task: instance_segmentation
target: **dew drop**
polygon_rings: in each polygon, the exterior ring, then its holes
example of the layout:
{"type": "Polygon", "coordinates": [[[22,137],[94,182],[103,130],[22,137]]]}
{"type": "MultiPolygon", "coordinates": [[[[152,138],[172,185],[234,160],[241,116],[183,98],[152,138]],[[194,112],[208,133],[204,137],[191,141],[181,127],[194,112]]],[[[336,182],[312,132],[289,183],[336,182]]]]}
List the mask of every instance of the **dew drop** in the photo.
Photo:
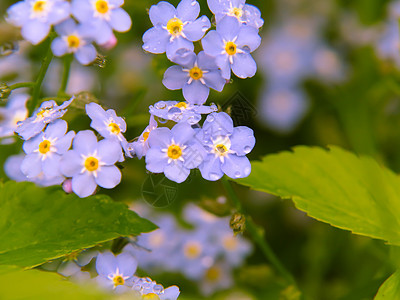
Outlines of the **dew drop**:
{"type": "Polygon", "coordinates": [[[244,152],[247,154],[251,152],[252,148],[250,146],[246,146],[244,149],[244,152]]]}
{"type": "Polygon", "coordinates": [[[158,284],[153,287],[153,291],[157,294],[163,293],[164,291],[164,289],[162,285],[158,284]]]}
{"type": "Polygon", "coordinates": [[[213,180],[217,180],[221,177],[217,174],[215,173],[210,173],[209,176],[210,179],[213,180]]]}
{"type": "Polygon", "coordinates": [[[169,121],[163,118],[158,118],[158,122],[162,124],[168,123],[166,122],[169,121]]]}
{"type": "Polygon", "coordinates": [[[213,122],[215,120],[214,116],[210,115],[207,117],[207,121],[209,122],[213,122]]]}
{"type": "Polygon", "coordinates": [[[238,171],[234,173],[234,177],[236,178],[240,178],[241,177],[241,173],[238,171]]]}

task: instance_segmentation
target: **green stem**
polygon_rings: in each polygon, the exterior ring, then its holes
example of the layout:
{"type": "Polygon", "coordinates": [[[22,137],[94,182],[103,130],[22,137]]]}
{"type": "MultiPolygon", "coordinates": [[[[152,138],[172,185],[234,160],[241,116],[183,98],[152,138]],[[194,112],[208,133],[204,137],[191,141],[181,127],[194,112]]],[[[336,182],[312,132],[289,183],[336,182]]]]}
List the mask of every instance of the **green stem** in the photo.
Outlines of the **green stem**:
{"type": "Polygon", "coordinates": [[[33,88],[32,97],[31,101],[30,101],[28,106],[29,114],[32,114],[33,111],[36,107],[38,103],[40,95],[42,83],[46,74],[50,64],[53,57],[53,54],[51,48],[51,43],[53,39],[54,38],[50,38],[47,53],[44,59],[43,60],[37,79],[33,88]]]}
{"type": "Polygon", "coordinates": [[[66,89],[67,87],[70,74],[72,59],[73,61],[73,56],[71,55],[66,55],[64,58],[64,67],[61,84],[60,88],[58,92],[58,96],[64,96],[66,92],[66,89]]]}
{"type": "Polygon", "coordinates": [[[222,183],[226,191],[233,202],[237,211],[245,216],[246,222],[246,227],[249,233],[255,242],[260,248],[265,256],[269,261],[288,283],[296,286],[296,283],[292,275],[283,265],[273,251],[267,242],[264,236],[264,230],[261,226],[256,225],[250,216],[245,214],[244,210],[238,197],[232,187],[230,182],[224,176],[222,179],[222,183]]]}
{"type": "Polygon", "coordinates": [[[36,84],[33,82],[23,82],[21,83],[17,83],[9,86],[10,89],[13,90],[21,88],[31,88],[36,84]]]}

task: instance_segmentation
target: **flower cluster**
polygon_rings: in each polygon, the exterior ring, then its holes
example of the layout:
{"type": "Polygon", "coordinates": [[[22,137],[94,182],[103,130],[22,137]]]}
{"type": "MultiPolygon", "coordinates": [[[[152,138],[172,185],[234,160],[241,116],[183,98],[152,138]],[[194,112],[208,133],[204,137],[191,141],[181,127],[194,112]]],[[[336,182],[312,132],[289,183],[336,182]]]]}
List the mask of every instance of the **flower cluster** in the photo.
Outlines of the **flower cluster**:
{"type": "Polygon", "coordinates": [[[232,285],[232,274],[233,268],[241,266],[252,250],[251,244],[242,237],[234,235],[229,225],[229,218],[219,218],[192,204],[188,204],[184,209],[183,216],[186,222],[193,226],[192,230],[184,229],[178,225],[173,216],[168,214],[160,214],[154,219],[154,212],[145,212],[144,208],[134,206],[136,210],[149,214],[160,228],[156,231],[139,236],[124,248],[124,253],[131,253],[137,258],[138,266],[148,272],[180,272],[190,279],[199,283],[202,292],[207,295],[217,290],[228,288],[232,285]]]}
{"type": "Polygon", "coordinates": [[[96,49],[93,44],[94,42],[101,46],[107,47],[116,43],[116,39],[112,31],[125,32],[131,28],[132,22],[129,15],[120,7],[124,4],[124,0],[73,0],[70,2],[63,0],[24,0],[13,5],[7,10],[8,16],[7,21],[18,27],[21,27],[21,34],[24,39],[36,45],[43,41],[49,34],[53,25],[58,36],[53,41],[51,47],[54,55],[59,56],[73,53],[78,61],[85,66],[96,59],[97,53],[96,49]]]}

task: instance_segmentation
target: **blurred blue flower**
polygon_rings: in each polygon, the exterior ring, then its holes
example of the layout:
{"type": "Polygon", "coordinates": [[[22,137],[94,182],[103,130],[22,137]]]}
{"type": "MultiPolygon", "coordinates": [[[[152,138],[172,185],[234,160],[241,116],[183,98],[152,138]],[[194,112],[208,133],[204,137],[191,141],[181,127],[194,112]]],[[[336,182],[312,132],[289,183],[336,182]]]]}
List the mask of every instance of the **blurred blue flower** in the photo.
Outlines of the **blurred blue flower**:
{"type": "Polygon", "coordinates": [[[128,253],[122,253],[116,256],[110,252],[106,252],[98,254],[96,262],[96,270],[99,276],[95,278],[99,284],[104,287],[108,289],[114,289],[118,293],[125,292],[129,290],[133,283],[133,276],[136,270],[137,266],[137,262],[135,258],[128,253]]]}
{"type": "Polygon", "coordinates": [[[82,64],[86,65],[92,62],[96,59],[97,53],[96,49],[92,44],[93,40],[90,25],[86,24],[76,24],[73,19],[68,19],[55,27],[56,32],[61,36],[53,40],[51,47],[54,55],[58,56],[62,56],[66,54],[74,53],[75,58],[82,64]]]}
{"type": "MultiPolygon", "coordinates": [[[[88,116],[92,119],[90,126],[96,130],[100,135],[107,139],[110,139],[118,141],[128,157],[132,157],[131,153],[127,149],[127,141],[123,134],[127,128],[125,120],[122,118],[117,116],[115,110],[109,109],[106,111],[99,105],[93,102],[86,105],[86,112],[88,116]]],[[[119,161],[124,161],[123,154],[119,159],[119,161]]]]}
{"type": "Polygon", "coordinates": [[[143,278],[138,277],[134,276],[132,289],[135,293],[135,296],[141,297],[143,299],[152,299],[157,300],[155,299],[166,300],[176,300],[181,292],[178,287],[174,285],[164,289],[164,287],[156,282],[147,277],[143,278]]]}
{"type": "Polygon", "coordinates": [[[41,173],[48,178],[58,177],[62,175],[59,169],[59,163],[62,156],[64,154],[68,151],[71,146],[72,140],[75,135],[74,131],[67,132],[68,126],[66,121],[62,120],[56,120],[56,121],[48,125],[45,131],[39,134],[33,138],[24,142],[23,147],[26,154],[27,154],[21,165],[21,171],[30,179],[37,177],[41,173]]]}
{"type": "Polygon", "coordinates": [[[233,286],[234,282],[232,274],[232,266],[227,261],[221,261],[223,262],[218,262],[214,264],[209,268],[205,272],[203,276],[200,281],[200,290],[203,295],[209,296],[215,292],[221,290],[227,289],[233,286]]]}
{"type": "Polygon", "coordinates": [[[209,106],[199,105],[190,104],[192,103],[173,101],[160,101],[155,104],[150,106],[149,109],[150,114],[162,119],[158,121],[171,120],[178,123],[188,123],[192,125],[197,124],[201,119],[201,114],[209,114],[218,110],[217,106],[214,103],[209,106]]]}
{"type": "Polygon", "coordinates": [[[8,144],[13,142],[14,131],[17,129],[17,123],[26,119],[28,115],[28,111],[26,107],[26,103],[29,97],[27,94],[12,94],[9,98],[6,107],[0,107],[0,136],[1,140],[0,144],[8,144]],[[7,139],[8,136],[11,139],[7,139]]]}
{"type": "Polygon", "coordinates": [[[244,126],[233,127],[233,122],[227,113],[222,112],[220,113],[213,113],[209,115],[203,125],[203,128],[197,133],[196,137],[202,144],[207,151],[207,155],[203,162],[199,167],[201,173],[204,178],[211,181],[215,181],[221,178],[224,173],[231,178],[240,178],[247,177],[251,171],[251,165],[246,155],[251,152],[255,144],[255,140],[253,130],[244,126]]]}
{"type": "Polygon", "coordinates": [[[151,53],[158,54],[166,53],[168,58],[171,60],[179,49],[194,50],[193,42],[200,40],[211,26],[209,19],[205,15],[197,19],[200,12],[200,6],[198,2],[194,0],[182,0],[176,8],[168,2],[162,1],[151,7],[149,12],[151,21],[154,27],[147,30],[143,36],[143,49],[151,53]]]}
{"type": "Polygon", "coordinates": [[[194,137],[195,135],[195,131],[188,123],[177,123],[171,130],[165,127],[155,129],[150,133],[148,141],[149,143],[149,148],[146,155],[146,167],[150,172],[157,173],[164,173],[167,178],[178,183],[184,182],[190,173],[190,170],[199,166],[203,160],[205,155],[205,152],[203,148],[194,137]]]}
{"type": "Polygon", "coordinates": [[[22,27],[21,32],[23,38],[35,45],[38,44],[48,36],[52,25],[55,25],[67,19],[70,15],[70,4],[68,1],[60,0],[24,0],[12,5],[7,11],[8,16],[7,21],[18,27],[22,27]]]}
{"type": "Polygon", "coordinates": [[[46,126],[48,124],[60,118],[67,112],[67,108],[72,102],[75,98],[71,98],[70,100],[64,102],[62,105],[58,106],[54,100],[47,101],[43,102],[39,108],[35,110],[32,116],[24,120],[17,123],[17,129],[14,131],[19,135],[25,140],[28,140],[33,137],[40,133],[46,126]]]}
{"type": "Polygon", "coordinates": [[[98,142],[94,132],[87,130],[78,132],[73,142],[73,149],[64,154],[60,162],[60,171],[67,177],[72,177],[72,190],[81,198],[89,196],[95,192],[97,185],[109,189],[113,188],[121,182],[121,173],[118,167],[114,166],[122,154],[121,147],[117,141],[109,139],[102,140],[98,142]]]}
{"type": "Polygon", "coordinates": [[[153,115],[151,115],[150,118],[149,124],[142,133],[139,137],[137,141],[133,141],[135,142],[129,144],[128,147],[132,147],[134,150],[135,155],[140,159],[144,156],[146,155],[147,151],[149,148],[148,139],[150,132],[158,127],[158,124],[153,115]]]}
{"type": "Polygon", "coordinates": [[[201,51],[196,58],[196,54],[192,52],[186,54],[184,59],[179,56],[174,56],[174,62],[178,63],[181,66],[173,66],[168,69],[167,70],[164,75],[163,83],[169,90],[177,90],[182,89],[185,100],[192,104],[201,105],[206,102],[209,95],[209,90],[211,88],[220,92],[223,90],[226,80],[221,76],[221,72],[215,62],[215,58],[208,55],[201,51]]]}
{"type": "Polygon", "coordinates": [[[226,16],[236,17],[241,23],[254,27],[258,29],[264,24],[264,20],[261,18],[261,14],[260,10],[256,7],[252,5],[246,4],[246,0],[207,0],[208,5],[210,9],[215,15],[216,20],[217,24],[226,16]]]}
{"type": "Polygon", "coordinates": [[[87,23],[94,28],[95,33],[94,38],[99,45],[105,44],[113,38],[113,30],[120,32],[126,32],[131,28],[132,24],[131,18],[126,11],[120,7],[124,4],[124,0],[73,0],[71,10],[73,15],[79,22],[84,24],[87,23]]]}
{"type": "Polygon", "coordinates": [[[257,67],[256,63],[250,54],[260,46],[261,42],[261,38],[258,34],[258,29],[254,28],[254,27],[241,25],[239,21],[235,17],[225,16],[217,25],[216,30],[211,31],[202,39],[202,43],[205,53],[216,58],[216,63],[222,72],[222,76],[228,80],[231,78],[231,69],[237,77],[242,78],[252,77],[256,74],[257,67]]]}

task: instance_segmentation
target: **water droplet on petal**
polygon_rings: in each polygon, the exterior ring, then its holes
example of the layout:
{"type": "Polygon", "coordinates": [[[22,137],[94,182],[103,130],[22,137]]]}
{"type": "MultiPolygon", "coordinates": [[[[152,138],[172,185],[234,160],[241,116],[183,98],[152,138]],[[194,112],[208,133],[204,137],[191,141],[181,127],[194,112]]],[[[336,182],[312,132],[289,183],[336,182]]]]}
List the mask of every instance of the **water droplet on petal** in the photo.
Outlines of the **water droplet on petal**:
{"type": "Polygon", "coordinates": [[[234,177],[236,178],[240,178],[241,177],[241,173],[238,171],[234,173],[234,177]]]}
{"type": "Polygon", "coordinates": [[[217,174],[215,173],[210,173],[209,176],[210,179],[213,180],[217,180],[221,177],[217,174]]]}
{"type": "Polygon", "coordinates": [[[244,149],[244,152],[247,154],[251,152],[252,148],[250,146],[246,146],[244,149]]]}
{"type": "Polygon", "coordinates": [[[207,117],[207,121],[209,122],[213,122],[215,120],[214,116],[210,115],[207,117]]]}
{"type": "Polygon", "coordinates": [[[158,118],[158,122],[162,124],[168,123],[167,122],[168,120],[162,118],[158,118]]]}

